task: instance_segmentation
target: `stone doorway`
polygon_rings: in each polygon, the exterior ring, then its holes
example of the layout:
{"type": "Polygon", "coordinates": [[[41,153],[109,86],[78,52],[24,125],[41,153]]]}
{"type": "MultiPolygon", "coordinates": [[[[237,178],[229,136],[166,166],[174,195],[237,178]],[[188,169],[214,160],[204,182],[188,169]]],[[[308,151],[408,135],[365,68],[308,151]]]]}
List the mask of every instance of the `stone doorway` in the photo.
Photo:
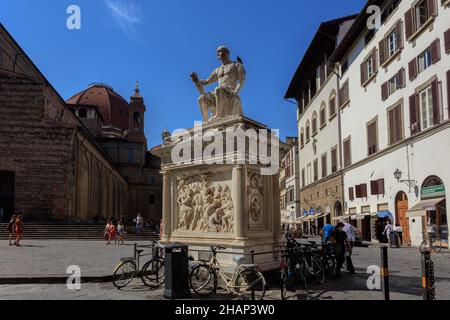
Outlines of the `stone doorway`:
{"type": "Polygon", "coordinates": [[[0,171],[0,222],[5,222],[9,221],[11,217],[14,213],[14,203],[15,181],[15,173],[7,171],[0,171]]]}
{"type": "Polygon", "coordinates": [[[396,197],[396,223],[400,225],[403,229],[403,243],[407,245],[411,245],[411,238],[410,233],[409,220],[407,217],[407,213],[409,208],[408,203],[408,199],[407,195],[403,192],[399,192],[396,197]]]}

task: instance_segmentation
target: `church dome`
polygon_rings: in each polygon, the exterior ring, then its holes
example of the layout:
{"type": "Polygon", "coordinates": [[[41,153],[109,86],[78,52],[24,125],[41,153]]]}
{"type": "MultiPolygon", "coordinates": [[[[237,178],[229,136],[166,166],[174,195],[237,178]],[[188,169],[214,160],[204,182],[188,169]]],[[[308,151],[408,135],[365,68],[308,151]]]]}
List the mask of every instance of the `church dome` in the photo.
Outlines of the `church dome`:
{"type": "Polygon", "coordinates": [[[88,105],[97,107],[106,124],[109,124],[122,129],[129,129],[129,104],[125,99],[114,91],[112,87],[104,84],[92,84],[86,89],[78,93],[66,101],[67,104],[78,105],[88,105]]]}

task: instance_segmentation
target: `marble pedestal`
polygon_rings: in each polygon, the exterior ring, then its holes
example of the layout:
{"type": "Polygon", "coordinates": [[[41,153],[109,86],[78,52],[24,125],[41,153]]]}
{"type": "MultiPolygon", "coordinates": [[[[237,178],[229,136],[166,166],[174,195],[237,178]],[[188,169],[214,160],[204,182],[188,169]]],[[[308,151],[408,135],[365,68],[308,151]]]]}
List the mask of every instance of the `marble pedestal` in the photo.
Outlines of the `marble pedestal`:
{"type": "MultiPolygon", "coordinates": [[[[253,250],[257,253],[277,250],[280,238],[279,178],[277,173],[270,175],[263,175],[260,170],[265,166],[259,162],[255,163],[255,155],[247,144],[245,152],[239,152],[236,144],[233,151],[226,150],[225,131],[231,128],[247,132],[256,132],[267,127],[245,117],[236,116],[202,124],[202,129],[196,128],[187,131],[192,138],[183,138],[183,143],[188,142],[192,148],[193,162],[182,162],[174,160],[173,152],[181,140],[174,136],[167,138],[164,144],[152,152],[162,158],[163,192],[163,230],[162,243],[180,242],[189,245],[192,256],[197,257],[195,250],[208,250],[212,246],[225,246],[230,254],[219,254],[219,260],[224,266],[230,266],[236,254],[246,255],[247,262],[250,262],[250,254],[253,250]],[[215,157],[224,156],[224,163],[207,164],[203,153],[198,152],[198,147],[204,152],[210,143],[200,140],[195,141],[195,137],[206,134],[212,130],[223,133],[223,150],[214,152],[215,157]],[[230,158],[236,160],[230,164],[230,158]],[[198,158],[202,153],[202,159],[198,158]]],[[[278,267],[280,257],[276,254],[256,255],[254,260],[264,271],[278,267]]],[[[261,137],[252,135],[248,141],[258,143],[261,137]]]]}

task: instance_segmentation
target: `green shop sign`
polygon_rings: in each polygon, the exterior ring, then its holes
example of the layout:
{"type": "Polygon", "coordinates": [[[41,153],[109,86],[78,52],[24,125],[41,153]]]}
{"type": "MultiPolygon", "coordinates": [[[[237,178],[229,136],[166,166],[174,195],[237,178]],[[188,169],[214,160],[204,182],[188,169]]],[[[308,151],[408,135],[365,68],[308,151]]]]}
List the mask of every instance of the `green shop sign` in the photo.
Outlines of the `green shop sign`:
{"type": "Polygon", "coordinates": [[[445,197],[445,187],[442,185],[438,185],[440,186],[436,186],[430,187],[422,188],[422,197],[433,197],[441,195],[444,195],[445,197]]]}

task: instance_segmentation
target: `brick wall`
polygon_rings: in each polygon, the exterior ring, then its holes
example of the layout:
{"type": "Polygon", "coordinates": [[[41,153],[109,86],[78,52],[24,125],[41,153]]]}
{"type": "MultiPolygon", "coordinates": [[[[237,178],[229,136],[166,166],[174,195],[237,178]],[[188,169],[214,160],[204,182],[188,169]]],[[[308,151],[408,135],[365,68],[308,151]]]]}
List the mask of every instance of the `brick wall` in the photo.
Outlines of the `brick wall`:
{"type": "Polygon", "coordinates": [[[11,77],[0,74],[0,170],[15,171],[15,209],[20,211],[24,216],[39,219],[55,218],[60,219],[71,214],[74,209],[75,199],[75,156],[73,139],[76,130],[75,126],[44,119],[44,109],[45,101],[43,84],[25,77],[11,77]]]}

